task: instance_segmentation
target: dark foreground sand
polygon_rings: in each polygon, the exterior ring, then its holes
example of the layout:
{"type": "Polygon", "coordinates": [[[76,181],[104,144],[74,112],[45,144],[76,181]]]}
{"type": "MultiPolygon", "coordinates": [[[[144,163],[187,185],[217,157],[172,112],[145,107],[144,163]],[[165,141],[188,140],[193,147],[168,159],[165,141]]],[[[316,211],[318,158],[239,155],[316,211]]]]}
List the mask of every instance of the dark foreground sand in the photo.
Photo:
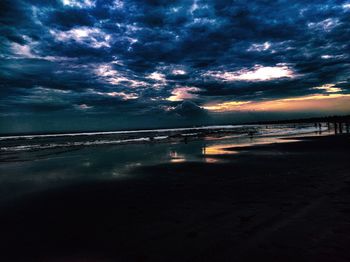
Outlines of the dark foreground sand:
{"type": "Polygon", "coordinates": [[[300,142],[242,148],[240,154],[216,156],[227,161],[215,164],[195,163],[166,164],[139,168],[133,171],[137,178],[111,182],[88,184],[29,195],[25,198],[3,205],[0,209],[0,261],[280,261],[350,261],[350,136],[308,138],[300,142]]]}

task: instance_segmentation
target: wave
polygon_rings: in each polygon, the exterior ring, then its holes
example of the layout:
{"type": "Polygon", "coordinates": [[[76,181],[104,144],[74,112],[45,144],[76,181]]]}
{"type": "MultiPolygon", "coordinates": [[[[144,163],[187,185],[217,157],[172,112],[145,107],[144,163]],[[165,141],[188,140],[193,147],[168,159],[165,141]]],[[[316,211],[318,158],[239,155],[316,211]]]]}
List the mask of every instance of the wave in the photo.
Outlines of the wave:
{"type": "Polygon", "coordinates": [[[265,131],[267,130],[263,130],[258,134],[261,136],[283,136],[294,135],[312,133],[322,131],[320,132],[324,132],[328,130],[328,128],[326,127],[321,127],[321,129],[314,127],[304,127],[302,128],[298,128],[280,129],[276,129],[265,131]]]}
{"type": "Polygon", "coordinates": [[[275,126],[271,125],[268,127],[260,125],[228,125],[224,126],[210,126],[191,128],[158,129],[148,130],[118,131],[104,132],[82,133],[54,134],[16,136],[0,137],[0,150],[5,151],[30,151],[46,149],[50,149],[68,147],[78,147],[104,145],[113,145],[133,143],[145,143],[161,141],[173,141],[181,139],[198,138],[202,135],[209,135],[213,133],[223,139],[228,138],[235,138],[247,136],[265,137],[268,136],[285,136],[305,134],[321,131],[327,131],[326,126],[320,129],[310,125],[294,126],[288,125],[280,126],[275,126]],[[118,137],[118,135],[128,135],[125,137],[118,137]],[[110,138],[109,135],[115,135],[110,138]],[[129,135],[135,135],[131,138],[129,135]],[[45,141],[41,140],[45,137],[45,141]]]}
{"type": "Polygon", "coordinates": [[[158,136],[151,139],[150,137],[143,137],[134,139],[114,140],[100,140],[92,141],[76,142],[58,143],[44,144],[24,145],[5,147],[0,147],[1,150],[8,151],[25,151],[27,150],[46,149],[76,146],[87,146],[100,145],[117,144],[128,143],[147,142],[151,141],[153,139],[159,141],[159,140],[163,140],[168,138],[168,136],[158,136]]]}
{"type": "Polygon", "coordinates": [[[0,141],[2,140],[25,139],[43,138],[64,137],[86,136],[109,135],[128,134],[147,133],[151,133],[172,132],[176,132],[196,130],[205,130],[228,129],[233,129],[251,126],[252,125],[218,125],[214,126],[193,127],[185,128],[180,128],[158,129],[146,129],[144,130],[114,131],[88,132],[74,133],[47,134],[27,135],[5,136],[0,137],[0,141]]]}

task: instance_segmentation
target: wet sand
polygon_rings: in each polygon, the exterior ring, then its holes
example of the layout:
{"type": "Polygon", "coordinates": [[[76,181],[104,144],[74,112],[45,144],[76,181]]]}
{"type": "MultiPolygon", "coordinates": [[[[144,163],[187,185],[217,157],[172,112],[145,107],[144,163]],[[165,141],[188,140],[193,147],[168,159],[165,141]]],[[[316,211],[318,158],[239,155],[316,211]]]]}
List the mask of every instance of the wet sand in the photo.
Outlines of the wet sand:
{"type": "Polygon", "coordinates": [[[115,181],[87,183],[73,186],[66,186],[38,193],[29,193],[24,197],[2,203],[0,207],[0,261],[350,261],[350,135],[308,137],[299,142],[273,144],[230,149],[241,153],[213,155],[214,159],[221,160],[215,163],[191,162],[173,163],[136,167],[130,171],[134,178],[115,181]]]}

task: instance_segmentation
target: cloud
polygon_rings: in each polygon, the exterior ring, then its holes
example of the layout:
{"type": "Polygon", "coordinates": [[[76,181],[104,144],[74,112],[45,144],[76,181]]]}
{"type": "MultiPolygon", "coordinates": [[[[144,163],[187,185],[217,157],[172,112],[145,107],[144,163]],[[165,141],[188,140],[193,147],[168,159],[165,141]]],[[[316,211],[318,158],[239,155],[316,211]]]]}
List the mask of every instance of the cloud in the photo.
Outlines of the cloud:
{"type": "Polygon", "coordinates": [[[326,84],[318,87],[314,87],[314,89],[319,90],[325,90],[325,92],[330,93],[334,93],[341,92],[342,90],[342,89],[338,87],[334,87],[337,85],[336,84],[326,84]]]}
{"type": "Polygon", "coordinates": [[[77,27],[66,31],[50,30],[50,32],[55,39],[57,41],[64,42],[71,41],[75,41],[78,43],[87,45],[94,48],[109,47],[110,47],[111,36],[110,35],[105,33],[101,30],[99,28],[83,27],[77,27]]]}
{"type": "Polygon", "coordinates": [[[162,73],[156,72],[151,73],[148,77],[150,79],[155,80],[160,82],[164,82],[165,81],[165,77],[162,73]]]}
{"type": "Polygon", "coordinates": [[[105,93],[109,96],[115,97],[119,97],[123,100],[128,100],[137,99],[139,97],[136,93],[132,93],[118,92],[107,92],[109,93],[105,93]]]}
{"type": "Polygon", "coordinates": [[[316,23],[312,22],[308,23],[308,26],[310,29],[323,30],[327,32],[328,32],[332,31],[335,27],[339,25],[339,19],[335,18],[328,18],[326,19],[316,23]]]}
{"type": "Polygon", "coordinates": [[[256,65],[250,69],[242,69],[237,71],[231,72],[211,71],[205,74],[205,76],[211,77],[226,81],[265,81],[282,78],[292,78],[297,77],[292,69],[285,65],[267,66],[266,67],[261,65],[256,65]]]}
{"type": "MultiPolygon", "coordinates": [[[[70,116],[85,114],[126,115],[143,115],[148,119],[157,114],[167,117],[190,115],[184,112],[206,112],[203,107],[213,111],[218,106],[229,111],[233,108],[247,110],[256,103],[283,101],[282,105],[288,106],[291,101],[285,100],[297,97],[312,97],[327,96],[335,100],[343,101],[342,95],[350,95],[349,16],[348,2],[331,0],[319,1],[272,1],[227,1],[199,0],[193,1],[179,0],[175,1],[97,0],[60,0],[54,1],[32,0],[3,0],[0,4],[0,72],[1,114],[46,114],[48,118],[54,113],[70,116]],[[38,87],[44,88],[53,92],[39,92],[38,87]],[[83,110],[79,105],[85,105],[92,108],[83,110]],[[57,93],[58,89],[68,93],[57,93]]],[[[305,111],[312,109],[312,104],[299,101],[299,105],[305,105],[305,111]]],[[[328,103],[330,113],[336,104],[328,103]]]]}
{"type": "Polygon", "coordinates": [[[172,101],[182,101],[188,99],[193,99],[198,97],[198,95],[193,93],[200,91],[200,89],[195,87],[178,87],[174,89],[173,90],[171,93],[172,94],[171,96],[167,98],[167,100],[172,101]]]}
{"type": "Polygon", "coordinates": [[[81,105],[76,105],[76,108],[79,110],[87,110],[93,108],[92,106],[89,106],[85,104],[79,104],[81,105]]]}
{"type": "Polygon", "coordinates": [[[63,5],[66,6],[72,7],[85,8],[90,8],[95,7],[95,1],[93,0],[62,0],[63,5]]]}
{"type": "Polygon", "coordinates": [[[175,75],[186,75],[186,71],[181,69],[174,69],[173,71],[172,69],[172,74],[175,75]]]}
{"type": "Polygon", "coordinates": [[[271,45],[269,42],[264,42],[266,43],[259,44],[255,44],[255,43],[250,46],[247,51],[255,51],[260,52],[265,51],[269,49],[270,49],[271,45]]]}

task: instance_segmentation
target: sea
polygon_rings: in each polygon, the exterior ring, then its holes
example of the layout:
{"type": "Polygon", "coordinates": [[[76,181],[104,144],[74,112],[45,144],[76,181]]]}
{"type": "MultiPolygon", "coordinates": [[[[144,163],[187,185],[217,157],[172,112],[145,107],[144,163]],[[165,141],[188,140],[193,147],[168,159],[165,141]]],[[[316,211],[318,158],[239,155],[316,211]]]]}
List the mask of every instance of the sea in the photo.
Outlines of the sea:
{"type": "Polygon", "coordinates": [[[180,163],[197,161],[215,164],[224,161],[223,154],[230,154],[234,156],[240,152],[234,150],[235,147],[247,147],[253,145],[296,141],[298,136],[330,135],[330,131],[325,123],[320,126],[312,124],[279,124],[277,125],[228,125],[159,129],[118,131],[42,134],[0,135],[0,203],[8,203],[8,200],[33,193],[77,184],[122,179],[140,179],[142,175],[135,171],[144,167],[171,163],[175,165],[180,163]]]}
{"type": "Polygon", "coordinates": [[[211,126],[176,128],[160,129],[138,130],[116,131],[92,132],[63,133],[41,134],[29,134],[0,136],[0,151],[27,151],[47,149],[81,147],[105,145],[113,145],[143,143],[176,142],[187,142],[200,139],[210,140],[248,137],[250,138],[255,137],[286,136],[304,134],[326,131],[327,127],[323,125],[320,127],[313,124],[287,124],[283,125],[231,125],[211,126]]]}

